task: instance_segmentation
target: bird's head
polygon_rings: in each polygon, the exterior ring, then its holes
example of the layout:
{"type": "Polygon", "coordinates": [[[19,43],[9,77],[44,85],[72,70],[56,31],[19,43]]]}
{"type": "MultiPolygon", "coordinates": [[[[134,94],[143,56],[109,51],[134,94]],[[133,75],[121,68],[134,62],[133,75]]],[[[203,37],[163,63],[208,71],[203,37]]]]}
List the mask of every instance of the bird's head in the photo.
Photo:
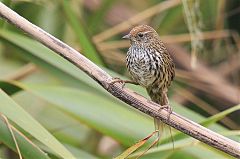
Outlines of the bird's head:
{"type": "Polygon", "coordinates": [[[151,44],[157,37],[158,39],[158,35],[156,31],[151,27],[147,25],[141,25],[134,27],[127,35],[123,36],[124,39],[128,39],[130,40],[132,45],[144,45],[151,44]]]}

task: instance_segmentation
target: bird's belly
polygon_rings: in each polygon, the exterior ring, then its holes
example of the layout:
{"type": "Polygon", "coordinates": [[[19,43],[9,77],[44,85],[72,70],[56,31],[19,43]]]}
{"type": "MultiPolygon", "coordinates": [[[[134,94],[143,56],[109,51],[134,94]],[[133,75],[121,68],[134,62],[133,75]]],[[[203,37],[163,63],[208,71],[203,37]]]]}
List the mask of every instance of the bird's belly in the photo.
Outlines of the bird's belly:
{"type": "Polygon", "coordinates": [[[142,72],[139,70],[135,71],[132,71],[131,74],[133,76],[134,80],[138,82],[138,83],[144,87],[148,87],[150,85],[155,81],[155,77],[151,74],[144,72],[142,72]]]}
{"type": "Polygon", "coordinates": [[[130,64],[128,68],[130,73],[134,80],[144,87],[148,87],[150,85],[155,81],[156,77],[154,74],[155,69],[154,71],[150,65],[152,64],[148,60],[146,61],[142,59],[140,60],[136,60],[134,63],[130,64]]]}

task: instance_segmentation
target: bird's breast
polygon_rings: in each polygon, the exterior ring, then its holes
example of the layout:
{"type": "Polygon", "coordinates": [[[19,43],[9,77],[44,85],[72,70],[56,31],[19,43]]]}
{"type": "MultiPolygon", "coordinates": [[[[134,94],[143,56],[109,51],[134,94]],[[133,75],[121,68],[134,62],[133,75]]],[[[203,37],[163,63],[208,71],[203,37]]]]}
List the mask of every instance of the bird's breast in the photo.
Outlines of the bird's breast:
{"type": "Polygon", "coordinates": [[[126,61],[128,70],[132,76],[134,80],[144,87],[148,87],[150,85],[155,81],[158,76],[159,67],[161,63],[160,57],[155,56],[155,55],[153,52],[153,50],[144,48],[130,47],[128,52],[127,54],[126,61]]]}

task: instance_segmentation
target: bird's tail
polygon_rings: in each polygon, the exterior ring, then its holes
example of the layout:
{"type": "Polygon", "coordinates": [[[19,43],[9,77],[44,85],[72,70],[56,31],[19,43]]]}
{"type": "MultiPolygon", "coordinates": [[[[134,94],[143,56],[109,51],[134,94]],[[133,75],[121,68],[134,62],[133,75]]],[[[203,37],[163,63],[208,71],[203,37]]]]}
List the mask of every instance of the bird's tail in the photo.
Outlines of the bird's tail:
{"type": "MultiPolygon", "coordinates": [[[[162,106],[163,106],[169,105],[169,103],[167,95],[167,91],[154,93],[150,90],[149,91],[147,90],[150,97],[152,101],[162,106]]],[[[165,129],[168,125],[167,125],[158,119],[154,118],[154,123],[155,131],[157,131],[157,144],[158,144],[160,139],[163,134],[165,129]]],[[[174,144],[172,136],[171,127],[169,127],[169,129],[173,146],[174,148],[174,144]]]]}
{"type": "MultiPolygon", "coordinates": [[[[166,126],[161,120],[154,118],[154,123],[155,131],[159,131],[157,133],[157,135],[158,143],[161,137],[164,132],[164,129],[166,126]]],[[[164,99],[164,96],[162,92],[158,93],[156,93],[152,94],[154,93],[149,94],[152,101],[156,103],[161,105],[162,106],[167,104],[164,99]]]]}

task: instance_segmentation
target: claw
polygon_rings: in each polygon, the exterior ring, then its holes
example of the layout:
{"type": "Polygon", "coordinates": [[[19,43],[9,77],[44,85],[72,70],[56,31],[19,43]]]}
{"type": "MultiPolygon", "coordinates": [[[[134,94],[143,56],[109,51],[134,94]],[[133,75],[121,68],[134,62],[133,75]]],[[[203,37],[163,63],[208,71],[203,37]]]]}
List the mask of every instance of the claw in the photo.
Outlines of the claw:
{"type": "Polygon", "coordinates": [[[168,105],[161,105],[158,111],[161,111],[162,109],[166,109],[169,114],[168,115],[168,121],[170,119],[170,115],[171,115],[173,111],[171,107],[169,106],[171,105],[166,104],[168,105]]]}
{"type": "Polygon", "coordinates": [[[135,84],[136,85],[140,85],[138,83],[130,80],[123,80],[117,77],[114,77],[110,83],[108,84],[111,85],[115,83],[121,83],[122,85],[122,89],[123,89],[126,83],[135,84]]]}
{"type": "Polygon", "coordinates": [[[166,104],[168,105],[161,105],[159,110],[162,109],[166,109],[171,115],[172,111],[172,107],[171,109],[170,105],[166,104]]]}
{"type": "Polygon", "coordinates": [[[125,81],[117,77],[114,77],[110,83],[109,84],[109,85],[113,85],[115,83],[121,83],[122,85],[122,89],[123,89],[125,85],[125,81]]]}

